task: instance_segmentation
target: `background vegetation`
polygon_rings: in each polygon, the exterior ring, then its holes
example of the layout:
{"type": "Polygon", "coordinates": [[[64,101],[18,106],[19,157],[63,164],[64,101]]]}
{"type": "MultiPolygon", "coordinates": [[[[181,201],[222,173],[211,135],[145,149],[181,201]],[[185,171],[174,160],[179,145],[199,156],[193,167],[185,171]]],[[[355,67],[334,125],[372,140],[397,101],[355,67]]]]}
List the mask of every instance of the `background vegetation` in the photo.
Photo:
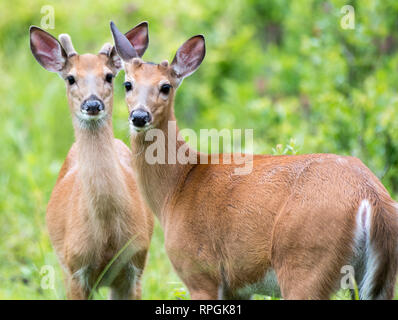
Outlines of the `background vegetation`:
{"type": "MultiPolygon", "coordinates": [[[[15,0],[0,2],[0,151],[0,299],[45,299],[65,298],[61,272],[49,241],[44,219],[46,206],[60,167],[74,139],[63,83],[57,76],[44,70],[34,59],[29,50],[28,29],[31,24],[39,25],[43,15],[40,11],[43,5],[53,5],[55,12],[55,29],[49,31],[55,35],[65,32],[70,34],[78,52],[97,52],[105,41],[111,41],[108,22],[113,19],[124,32],[144,19],[150,22],[150,45],[144,59],[156,62],[166,58],[171,60],[177,48],[193,34],[203,33],[207,42],[207,56],[198,72],[184,82],[177,95],[176,110],[180,128],[254,128],[255,153],[307,153],[324,152],[358,156],[382,181],[396,199],[398,194],[398,118],[394,115],[398,108],[397,86],[398,82],[398,2],[393,0],[362,1],[316,0],[295,1],[281,0],[231,0],[227,2],[207,0],[161,1],[157,0],[113,1],[40,0],[36,1],[15,0]],[[355,6],[355,30],[345,30],[340,27],[341,7],[347,4],[355,6]],[[42,289],[40,271],[43,265],[55,266],[56,273],[55,291],[42,289]]],[[[143,281],[143,299],[165,299],[186,298],[185,290],[164,254],[162,233],[157,226],[152,244],[149,263],[143,281]]],[[[116,82],[114,122],[115,135],[128,143],[127,112],[123,97],[123,71],[116,82]]],[[[97,297],[106,296],[106,290],[101,290],[97,297]]]]}

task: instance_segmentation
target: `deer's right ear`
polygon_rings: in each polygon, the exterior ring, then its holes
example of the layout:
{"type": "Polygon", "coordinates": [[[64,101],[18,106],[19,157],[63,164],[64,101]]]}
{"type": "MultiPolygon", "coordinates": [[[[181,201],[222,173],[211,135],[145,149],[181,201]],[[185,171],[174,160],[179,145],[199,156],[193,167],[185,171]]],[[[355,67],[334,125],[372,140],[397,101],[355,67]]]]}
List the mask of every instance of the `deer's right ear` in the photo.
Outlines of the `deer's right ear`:
{"type": "Polygon", "coordinates": [[[146,50],[148,46],[149,41],[148,32],[148,22],[143,22],[138,25],[129,31],[124,35],[119,31],[112,21],[110,24],[112,35],[114,39],[115,45],[116,50],[120,57],[126,62],[134,58],[138,57],[142,57],[146,50]]]}
{"type": "Polygon", "coordinates": [[[64,50],[58,40],[51,35],[45,31],[35,26],[30,26],[30,47],[33,55],[39,63],[42,66],[49,71],[54,72],[61,72],[65,65],[67,60],[67,56],[64,50]]]}

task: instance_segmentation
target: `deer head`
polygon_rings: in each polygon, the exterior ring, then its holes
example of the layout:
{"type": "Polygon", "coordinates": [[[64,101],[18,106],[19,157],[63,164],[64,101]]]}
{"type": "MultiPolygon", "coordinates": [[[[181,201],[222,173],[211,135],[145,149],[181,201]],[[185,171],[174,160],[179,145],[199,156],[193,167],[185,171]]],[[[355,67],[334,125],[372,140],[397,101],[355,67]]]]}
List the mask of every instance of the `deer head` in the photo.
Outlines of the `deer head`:
{"type": "Polygon", "coordinates": [[[62,33],[59,37],[59,41],[47,32],[33,25],[30,29],[30,45],[32,53],[36,59],[43,67],[49,71],[58,73],[65,80],[68,100],[73,119],[79,124],[81,128],[96,128],[111,116],[113,104],[113,80],[122,67],[122,63],[113,46],[108,43],[104,44],[98,54],[84,54],[80,55],[75,51],[70,36],[62,33]]]}
{"type": "Polygon", "coordinates": [[[134,132],[141,132],[151,128],[156,128],[160,127],[173,116],[173,107],[175,94],[176,90],[184,78],[192,74],[199,66],[203,60],[205,55],[205,41],[202,35],[195,36],[186,41],[178,50],[171,64],[166,60],[158,64],[144,62],[141,58],[143,53],[142,48],[148,47],[148,28],[136,29],[142,35],[136,38],[141,40],[135,42],[121,33],[111,21],[111,29],[115,44],[116,50],[124,62],[125,72],[125,77],[126,101],[128,106],[130,117],[130,125],[134,132]]]}

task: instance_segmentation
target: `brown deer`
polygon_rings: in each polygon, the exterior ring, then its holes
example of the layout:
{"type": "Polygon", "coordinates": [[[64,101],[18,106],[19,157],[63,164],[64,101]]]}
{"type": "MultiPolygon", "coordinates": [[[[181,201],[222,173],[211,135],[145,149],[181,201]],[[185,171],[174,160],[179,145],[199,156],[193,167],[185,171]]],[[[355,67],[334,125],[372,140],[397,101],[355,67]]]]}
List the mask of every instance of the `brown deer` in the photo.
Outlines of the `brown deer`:
{"type": "Polygon", "coordinates": [[[111,23],[116,50],[124,61],[126,98],[132,135],[133,166],[137,175],[137,184],[148,205],[158,218],[163,228],[167,253],[176,271],[188,288],[192,299],[247,299],[254,293],[280,295],[286,299],[326,299],[339,288],[343,275],[341,271],[346,264],[353,267],[361,299],[392,299],[397,269],[398,211],[397,206],[381,183],[358,158],[329,154],[315,154],[288,156],[255,155],[252,159],[252,173],[235,175],[236,164],[203,164],[203,158],[211,158],[189,148],[178,133],[175,139],[169,131],[170,122],[174,122],[174,100],[176,91],[183,79],[194,72],[200,65],[205,55],[205,41],[202,35],[192,37],[179,48],[171,64],[166,61],[156,64],[143,62],[133,42],[128,39],[111,23]],[[148,163],[146,156],[154,142],[147,137],[154,128],[164,134],[166,163],[148,163]],[[181,149],[195,156],[187,163],[169,163],[168,159],[181,149]],[[170,149],[170,143],[177,147],[170,149]]]}
{"type": "MultiPolygon", "coordinates": [[[[128,243],[127,247],[118,257],[98,285],[111,287],[111,299],[139,299],[141,295],[140,279],[145,264],[153,227],[153,216],[142,201],[135,182],[135,176],[131,166],[131,150],[121,141],[114,138],[112,123],[113,95],[113,79],[121,68],[121,61],[111,44],[105,44],[97,55],[91,54],[80,55],[74,50],[70,37],[65,34],[59,36],[60,43],[53,36],[33,25],[30,29],[31,51],[38,62],[47,70],[58,73],[65,81],[68,101],[72,118],[76,141],[71,148],[61,169],[47,208],[47,223],[51,240],[64,271],[68,299],[87,299],[101,273],[114,256],[128,243]]],[[[147,30],[147,23],[142,23],[125,35],[133,42],[147,30]]],[[[145,52],[146,47],[138,49],[141,55],[145,52]]]]}

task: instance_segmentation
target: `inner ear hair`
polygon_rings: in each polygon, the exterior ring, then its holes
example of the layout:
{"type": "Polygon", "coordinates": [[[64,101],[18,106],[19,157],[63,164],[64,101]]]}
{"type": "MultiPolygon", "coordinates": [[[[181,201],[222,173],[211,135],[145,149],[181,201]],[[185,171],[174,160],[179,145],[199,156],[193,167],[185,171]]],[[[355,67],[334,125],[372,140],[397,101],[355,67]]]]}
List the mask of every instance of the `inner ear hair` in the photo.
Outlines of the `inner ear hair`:
{"type": "Polygon", "coordinates": [[[62,46],[66,53],[68,58],[73,56],[76,55],[77,55],[77,53],[73,46],[70,36],[67,34],[60,34],[59,36],[59,40],[62,46]]]}

